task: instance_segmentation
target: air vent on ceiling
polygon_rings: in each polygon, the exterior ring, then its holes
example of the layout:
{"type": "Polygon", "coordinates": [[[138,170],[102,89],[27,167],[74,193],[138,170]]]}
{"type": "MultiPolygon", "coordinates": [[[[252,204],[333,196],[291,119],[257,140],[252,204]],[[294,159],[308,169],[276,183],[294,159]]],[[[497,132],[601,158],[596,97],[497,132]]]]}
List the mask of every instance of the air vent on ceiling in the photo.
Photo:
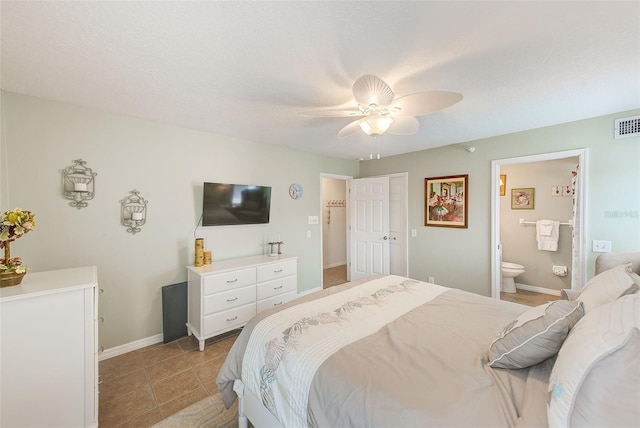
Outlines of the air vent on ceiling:
{"type": "Polygon", "coordinates": [[[640,136],[640,116],[634,116],[632,117],[624,118],[615,120],[615,139],[636,136],[640,136]]]}

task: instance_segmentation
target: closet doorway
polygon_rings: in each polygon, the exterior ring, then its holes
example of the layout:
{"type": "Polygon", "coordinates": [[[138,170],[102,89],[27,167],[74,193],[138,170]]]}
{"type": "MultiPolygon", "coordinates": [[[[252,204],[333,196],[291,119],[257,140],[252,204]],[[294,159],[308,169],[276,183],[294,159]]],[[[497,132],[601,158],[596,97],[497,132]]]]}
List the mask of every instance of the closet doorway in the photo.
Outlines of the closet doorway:
{"type": "MultiPolygon", "coordinates": [[[[502,261],[514,262],[523,266],[526,274],[529,262],[529,280],[545,275],[552,275],[552,266],[557,265],[567,265],[567,277],[563,279],[565,285],[552,290],[518,283],[518,277],[515,278],[518,291],[550,293],[559,296],[561,288],[581,289],[584,284],[586,276],[586,267],[584,215],[585,207],[586,149],[573,150],[497,160],[492,161],[492,250],[491,265],[492,297],[500,299],[502,280],[502,261]],[[558,242],[558,252],[537,250],[536,221],[554,217],[549,207],[559,205],[568,205],[568,209],[561,210],[559,215],[569,218],[551,218],[562,222],[559,227],[562,240],[558,242]],[[512,205],[513,193],[521,189],[533,190],[533,206],[526,209],[512,205]],[[565,164],[566,174],[561,173],[553,184],[535,177],[545,173],[544,168],[553,168],[565,164]],[[518,234],[520,239],[515,241],[527,248],[507,248],[504,244],[514,246],[512,236],[507,237],[507,233],[518,234]],[[535,262],[522,255],[524,249],[532,251],[543,260],[535,262]],[[558,263],[561,250],[566,253],[564,263],[558,263]],[[567,190],[565,186],[572,186],[571,193],[566,195],[567,190]],[[559,190],[562,194],[552,196],[553,190],[559,190]],[[506,260],[505,255],[516,258],[516,260],[506,260]],[[505,194],[501,196],[501,179],[505,194]],[[522,263],[518,263],[518,257],[522,258],[522,263]],[[512,172],[511,181],[509,176],[508,171],[512,172]],[[524,220],[524,224],[520,224],[520,219],[524,220]]],[[[540,281],[547,285],[549,281],[540,281]]],[[[551,276],[554,280],[562,279],[551,276]]]]}
{"type": "Polygon", "coordinates": [[[348,215],[347,206],[348,182],[352,177],[321,174],[321,198],[322,226],[321,231],[322,253],[322,282],[323,288],[327,288],[344,283],[348,281],[348,228],[347,221],[348,215]]]}
{"type": "MultiPolygon", "coordinates": [[[[349,202],[348,189],[349,181],[354,177],[322,173],[320,176],[321,182],[320,202],[321,206],[321,279],[323,288],[345,282],[350,281],[348,266],[350,262],[349,221],[349,202]],[[346,204],[344,208],[340,207],[343,190],[345,196],[346,204]]],[[[389,235],[390,243],[389,252],[390,274],[408,276],[408,173],[385,174],[389,179],[389,235]]]]}

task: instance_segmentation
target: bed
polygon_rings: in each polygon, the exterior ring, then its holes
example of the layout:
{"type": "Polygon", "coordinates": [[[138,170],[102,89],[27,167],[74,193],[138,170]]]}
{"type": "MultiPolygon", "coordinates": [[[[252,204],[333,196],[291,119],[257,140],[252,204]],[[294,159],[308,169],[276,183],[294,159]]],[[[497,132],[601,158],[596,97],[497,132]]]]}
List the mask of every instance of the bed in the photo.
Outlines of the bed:
{"type": "Polygon", "coordinates": [[[395,275],[372,277],[323,290],[259,314],[246,325],[230,351],[216,381],[227,408],[239,397],[239,427],[247,427],[247,418],[255,427],[342,427],[357,426],[402,427],[449,426],[533,427],[583,425],[640,426],[640,316],[640,277],[632,271],[632,263],[624,262],[594,277],[576,300],[561,300],[533,308],[395,275]]]}

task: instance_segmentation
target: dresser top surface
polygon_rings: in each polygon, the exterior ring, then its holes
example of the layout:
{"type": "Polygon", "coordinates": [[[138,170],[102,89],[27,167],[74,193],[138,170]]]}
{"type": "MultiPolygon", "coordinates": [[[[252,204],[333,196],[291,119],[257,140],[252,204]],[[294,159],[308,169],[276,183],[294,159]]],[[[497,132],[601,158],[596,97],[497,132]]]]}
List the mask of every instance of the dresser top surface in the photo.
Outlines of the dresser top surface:
{"type": "Polygon", "coordinates": [[[267,255],[261,255],[215,261],[209,265],[205,265],[201,267],[196,267],[192,265],[187,267],[189,270],[199,274],[203,274],[221,272],[245,268],[249,268],[266,264],[286,261],[297,260],[297,256],[288,256],[282,254],[276,257],[272,257],[267,255]]]}
{"type": "Polygon", "coordinates": [[[94,266],[73,268],[39,272],[28,272],[19,285],[0,288],[0,302],[15,300],[80,288],[93,287],[97,285],[97,268],[94,266]]]}

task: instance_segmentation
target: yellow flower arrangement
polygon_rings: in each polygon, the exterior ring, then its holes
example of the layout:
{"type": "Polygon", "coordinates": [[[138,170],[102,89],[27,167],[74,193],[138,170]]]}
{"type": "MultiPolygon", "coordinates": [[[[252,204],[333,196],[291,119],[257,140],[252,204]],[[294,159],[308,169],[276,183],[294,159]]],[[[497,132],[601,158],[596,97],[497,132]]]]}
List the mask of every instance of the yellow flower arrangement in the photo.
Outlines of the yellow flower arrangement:
{"type": "Polygon", "coordinates": [[[2,217],[0,227],[0,249],[4,248],[4,258],[0,260],[0,273],[15,273],[20,274],[26,272],[27,267],[22,264],[22,259],[18,257],[12,259],[10,253],[10,243],[30,232],[36,226],[35,219],[35,215],[30,211],[24,211],[19,208],[15,208],[17,209],[5,211],[2,217]]]}

